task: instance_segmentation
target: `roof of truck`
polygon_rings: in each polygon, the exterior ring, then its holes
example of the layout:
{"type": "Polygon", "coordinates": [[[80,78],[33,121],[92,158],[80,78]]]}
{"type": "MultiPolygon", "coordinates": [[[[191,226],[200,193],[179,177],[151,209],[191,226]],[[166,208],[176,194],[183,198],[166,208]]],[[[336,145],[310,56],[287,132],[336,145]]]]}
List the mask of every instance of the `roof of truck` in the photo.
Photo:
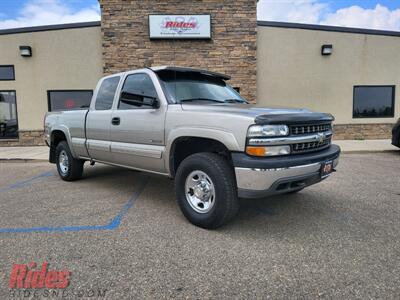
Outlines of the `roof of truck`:
{"type": "Polygon", "coordinates": [[[198,69],[185,67],[165,66],[157,66],[155,67],[150,67],[149,69],[153,70],[155,72],[166,70],[174,71],[179,72],[196,72],[210,76],[211,76],[223,79],[224,80],[228,80],[232,78],[228,75],[211,71],[198,69]]]}

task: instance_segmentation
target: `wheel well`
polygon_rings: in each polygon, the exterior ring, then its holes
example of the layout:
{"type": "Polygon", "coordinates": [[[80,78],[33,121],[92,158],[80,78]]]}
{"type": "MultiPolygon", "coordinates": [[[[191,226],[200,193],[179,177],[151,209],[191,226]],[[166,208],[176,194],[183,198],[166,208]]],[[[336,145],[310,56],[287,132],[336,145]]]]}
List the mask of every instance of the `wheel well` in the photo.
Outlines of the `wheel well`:
{"type": "Polygon", "coordinates": [[[216,140],[206,138],[194,137],[181,137],[174,141],[173,145],[171,147],[169,162],[170,162],[170,172],[173,178],[174,177],[179,166],[182,161],[187,157],[193,154],[201,152],[207,152],[216,153],[225,157],[229,160],[231,160],[231,156],[229,151],[226,146],[222,143],[216,140]]]}
{"type": "Polygon", "coordinates": [[[56,163],[56,150],[57,146],[61,141],[65,141],[67,140],[65,135],[62,131],[58,130],[54,130],[51,135],[50,154],[49,161],[52,163],[56,163]]]}

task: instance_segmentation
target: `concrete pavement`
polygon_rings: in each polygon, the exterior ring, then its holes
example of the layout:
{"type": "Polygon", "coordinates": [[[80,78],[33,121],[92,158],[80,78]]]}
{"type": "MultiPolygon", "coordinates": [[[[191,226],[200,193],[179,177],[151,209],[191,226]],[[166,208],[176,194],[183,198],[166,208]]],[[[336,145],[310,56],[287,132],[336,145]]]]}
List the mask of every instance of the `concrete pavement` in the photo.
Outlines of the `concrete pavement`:
{"type": "Polygon", "coordinates": [[[0,165],[0,299],[100,299],[94,295],[106,290],[106,299],[400,299],[400,230],[400,189],[398,178],[400,154],[392,152],[367,154],[343,154],[337,172],[323,182],[305,189],[299,193],[254,200],[243,200],[238,216],[230,223],[218,230],[210,231],[195,227],[186,221],[175,202],[174,185],[168,178],[97,164],[93,167],[86,165],[82,180],[67,183],[58,177],[55,167],[45,162],[16,163],[3,161],[0,165]],[[25,289],[9,289],[9,280],[13,264],[28,264],[37,262],[39,271],[43,262],[49,262],[49,270],[67,270],[71,272],[69,286],[64,290],[54,290],[67,293],[65,297],[46,296],[47,289],[27,289],[28,296],[20,296],[25,289]]]}
{"type": "MultiPolygon", "coordinates": [[[[400,151],[400,149],[391,145],[391,140],[387,139],[380,140],[336,140],[333,142],[341,147],[343,153],[368,153],[379,152],[396,151],[400,151]]],[[[49,148],[46,146],[35,146],[33,147],[0,147],[0,160],[48,160],[48,154],[49,148]]]]}

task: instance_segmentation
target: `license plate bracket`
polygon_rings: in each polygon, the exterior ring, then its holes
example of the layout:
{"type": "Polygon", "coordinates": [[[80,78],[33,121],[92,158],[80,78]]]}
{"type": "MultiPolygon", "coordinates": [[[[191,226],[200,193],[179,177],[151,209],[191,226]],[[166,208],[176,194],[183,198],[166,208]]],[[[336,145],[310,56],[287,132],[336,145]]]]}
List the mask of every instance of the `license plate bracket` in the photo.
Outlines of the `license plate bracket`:
{"type": "Polygon", "coordinates": [[[327,161],[321,164],[320,174],[321,178],[325,178],[329,176],[330,176],[333,171],[333,161],[327,161]]]}

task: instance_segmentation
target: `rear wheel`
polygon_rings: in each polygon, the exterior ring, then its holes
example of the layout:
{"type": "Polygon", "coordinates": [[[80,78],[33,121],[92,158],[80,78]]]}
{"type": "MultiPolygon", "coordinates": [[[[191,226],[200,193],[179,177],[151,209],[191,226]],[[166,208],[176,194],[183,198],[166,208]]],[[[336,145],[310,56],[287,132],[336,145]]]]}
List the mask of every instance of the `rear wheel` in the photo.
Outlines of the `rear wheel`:
{"type": "Polygon", "coordinates": [[[56,148],[56,162],[58,173],[61,178],[66,181],[73,181],[81,178],[83,173],[83,167],[85,161],[73,158],[72,154],[66,141],[61,141],[56,148]]]}
{"type": "Polygon", "coordinates": [[[239,210],[239,204],[237,195],[235,179],[232,168],[226,159],[214,153],[197,153],[186,158],[180,165],[176,174],[175,183],[176,194],[178,203],[185,217],[193,224],[203,228],[212,229],[222,226],[233,218],[239,210]]]}

